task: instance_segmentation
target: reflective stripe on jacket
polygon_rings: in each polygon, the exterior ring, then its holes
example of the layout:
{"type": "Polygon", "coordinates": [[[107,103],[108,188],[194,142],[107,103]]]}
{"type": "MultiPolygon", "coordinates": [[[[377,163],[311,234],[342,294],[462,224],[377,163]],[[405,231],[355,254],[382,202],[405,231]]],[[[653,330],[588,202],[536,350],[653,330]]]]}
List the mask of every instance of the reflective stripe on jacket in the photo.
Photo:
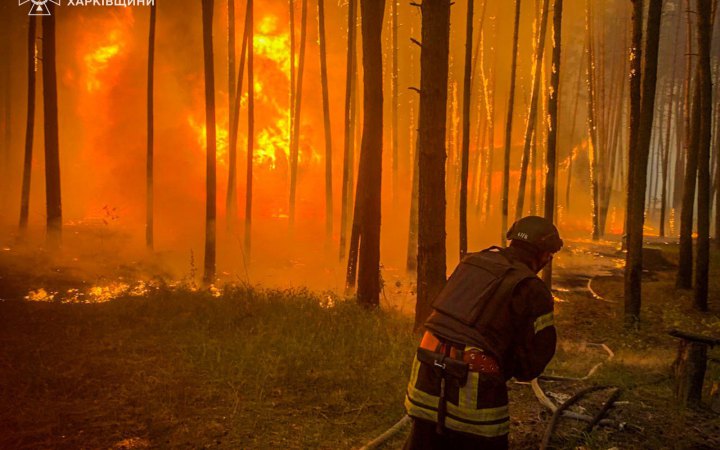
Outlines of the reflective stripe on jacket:
{"type": "MultiPolygon", "coordinates": [[[[445,427],[452,430],[485,437],[494,437],[506,435],[509,431],[509,417],[506,386],[504,382],[498,377],[475,372],[469,372],[466,384],[458,388],[447,384],[445,394],[447,411],[445,419],[445,427]]],[[[413,361],[410,379],[405,400],[405,407],[409,416],[437,423],[440,389],[440,377],[415,357],[413,361]]]]}

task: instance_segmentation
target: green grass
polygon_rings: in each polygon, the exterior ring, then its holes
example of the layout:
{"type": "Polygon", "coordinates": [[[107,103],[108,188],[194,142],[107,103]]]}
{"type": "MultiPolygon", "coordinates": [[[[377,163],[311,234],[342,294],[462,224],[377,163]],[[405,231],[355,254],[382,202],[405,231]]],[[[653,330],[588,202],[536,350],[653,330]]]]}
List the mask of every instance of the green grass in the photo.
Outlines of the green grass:
{"type": "Polygon", "coordinates": [[[334,299],[331,308],[324,299],[305,291],[258,291],[237,287],[216,298],[206,293],[160,290],[147,298],[123,299],[97,305],[68,305],[7,302],[0,305],[0,448],[110,448],[123,440],[135,438],[153,447],[290,448],[348,448],[360,445],[398,420],[403,414],[401,401],[416,340],[411,331],[411,319],[389,312],[363,310],[353,302],[334,299]]]}

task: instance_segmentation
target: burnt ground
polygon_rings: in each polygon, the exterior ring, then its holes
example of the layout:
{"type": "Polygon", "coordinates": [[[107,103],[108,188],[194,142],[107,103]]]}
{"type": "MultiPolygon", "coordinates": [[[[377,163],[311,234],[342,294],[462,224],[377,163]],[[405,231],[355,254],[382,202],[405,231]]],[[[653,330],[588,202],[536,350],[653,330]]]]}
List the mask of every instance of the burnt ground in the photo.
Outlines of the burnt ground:
{"type": "MultiPolygon", "coordinates": [[[[413,283],[387,269],[382,311],[370,314],[331,293],[257,290],[242,287],[220,291],[198,290],[190,280],[168,281],[145,262],[119,263],[111,258],[96,262],[95,276],[71,260],[54,259],[42,252],[19,253],[11,248],[0,253],[0,448],[358,448],[402,418],[402,398],[416,338],[410,333],[413,283]],[[32,291],[37,301],[22,300],[32,291]],[[142,274],[153,273],[157,275],[140,280],[142,274]]],[[[691,308],[692,293],[674,289],[675,245],[653,242],[644,279],[642,322],[630,331],[622,325],[622,257],[616,242],[570,242],[556,260],[556,323],[560,338],[557,355],[545,374],[581,378],[595,365],[607,360],[607,353],[595,344],[605,344],[615,355],[583,381],[540,381],[542,388],[556,404],[589,385],[605,385],[623,388],[619,401],[608,417],[613,423],[584,434],[585,423],[562,418],[552,441],[554,448],[720,449],[720,415],[710,410],[708,401],[698,409],[682,409],[674,399],[670,367],[675,357],[677,340],[667,335],[667,329],[676,328],[720,337],[720,262],[714,254],[710,313],[698,313],[691,308]]],[[[551,415],[527,385],[511,382],[512,449],[537,448],[551,415]]],[[[583,399],[575,412],[594,416],[610,393],[606,389],[583,399]]],[[[720,365],[710,362],[703,397],[708,400],[713,383],[720,380],[720,365]]],[[[401,448],[404,431],[387,443],[384,448],[401,448]]],[[[709,356],[720,358],[716,349],[709,356]]]]}

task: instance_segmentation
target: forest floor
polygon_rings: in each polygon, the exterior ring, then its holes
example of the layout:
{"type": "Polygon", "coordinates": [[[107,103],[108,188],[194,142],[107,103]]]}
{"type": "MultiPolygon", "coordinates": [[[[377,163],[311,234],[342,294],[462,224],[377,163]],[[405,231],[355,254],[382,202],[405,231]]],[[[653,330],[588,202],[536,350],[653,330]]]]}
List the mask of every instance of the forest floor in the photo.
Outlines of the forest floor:
{"type": "MultiPolygon", "coordinates": [[[[232,448],[255,449],[300,448],[347,449],[362,446],[401,419],[409,364],[418,341],[411,331],[414,284],[391,269],[384,272],[385,286],[381,310],[369,313],[331,292],[226,287],[222,289],[197,289],[190,279],[167,282],[159,270],[131,265],[109,267],[108,275],[88,280],[71,260],[54,260],[41,253],[0,250],[0,448],[91,448],[232,448]],[[154,270],[155,276],[142,281],[138,274],[154,270]]],[[[677,340],[666,334],[671,327],[720,337],[720,255],[713,251],[710,313],[700,314],[691,308],[692,292],[674,289],[675,244],[651,243],[663,253],[650,255],[643,283],[642,323],[634,330],[623,328],[622,259],[615,242],[570,242],[555,260],[556,325],[559,333],[558,353],[545,374],[581,378],[595,365],[608,359],[607,353],[593,344],[605,344],[615,355],[585,381],[539,383],[556,404],[584,387],[599,384],[623,388],[619,403],[608,416],[615,424],[584,435],[584,423],[562,418],[552,443],[555,448],[720,449],[720,416],[708,408],[682,409],[674,401],[670,367],[676,355],[677,340]]],[[[512,449],[537,448],[551,416],[528,385],[510,382],[512,449]]],[[[581,403],[582,412],[593,416],[610,393],[602,390],[581,403]]],[[[709,363],[705,399],[713,382],[720,381],[720,365],[709,363]]],[[[407,429],[384,445],[389,449],[400,449],[407,429]]]]}

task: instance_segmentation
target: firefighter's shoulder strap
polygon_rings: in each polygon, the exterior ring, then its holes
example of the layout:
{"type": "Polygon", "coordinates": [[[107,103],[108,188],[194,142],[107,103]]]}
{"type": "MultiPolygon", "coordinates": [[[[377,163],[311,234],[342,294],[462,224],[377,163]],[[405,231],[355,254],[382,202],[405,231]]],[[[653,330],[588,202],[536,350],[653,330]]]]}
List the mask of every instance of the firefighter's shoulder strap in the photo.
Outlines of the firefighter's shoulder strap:
{"type": "Polygon", "coordinates": [[[483,324],[482,317],[492,318],[494,314],[482,314],[498,307],[508,299],[517,285],[522,281],[537,276],[527,266],[508,257],[502,249],[492,247],[483,251],[471,254],[465,258],[451,276],[446,286],[434,301],[433,306],[435,310],[473,328],[483,324]]]}

